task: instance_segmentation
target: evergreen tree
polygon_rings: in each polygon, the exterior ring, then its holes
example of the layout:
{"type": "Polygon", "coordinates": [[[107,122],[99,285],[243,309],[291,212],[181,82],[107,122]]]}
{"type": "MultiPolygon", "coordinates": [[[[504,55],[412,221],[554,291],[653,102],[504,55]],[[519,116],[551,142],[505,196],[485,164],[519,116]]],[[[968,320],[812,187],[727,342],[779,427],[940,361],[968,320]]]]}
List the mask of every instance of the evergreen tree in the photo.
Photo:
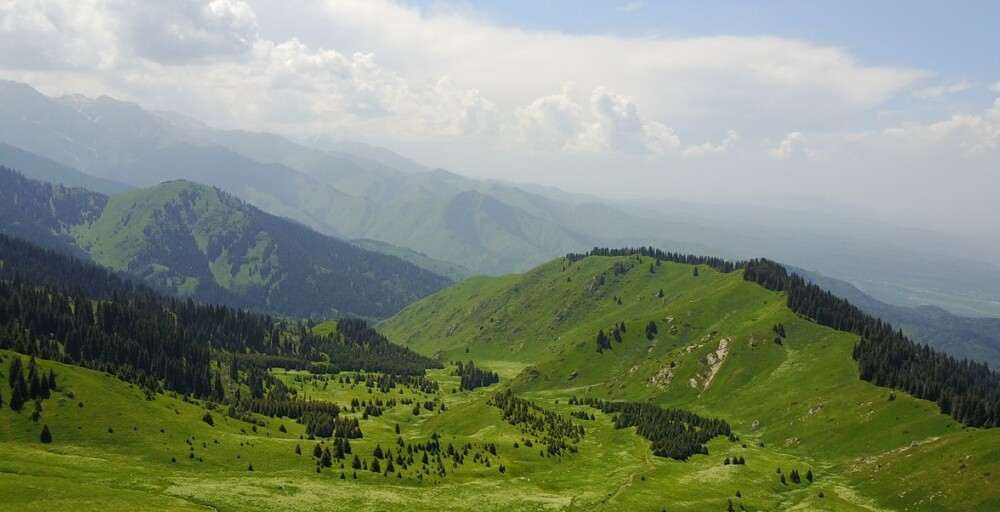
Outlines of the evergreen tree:
{"type": "Polygon", "coordinates": [[[650,340],[654,339],[658,333],[658,329],[654,320],[650,320],[647,325],[645,331],[646,339],[650,340]]]}
{"type": "Polygon", "coordinates": [[[14,386],[12,388],[10,402],[9,404],[11,409],[18,412],[22,409],[24,404],[28,399],[28,390],[23,380],[18,379],[14,382],[14,386]]]}
{"type": "Polygon", "coordinates": [[[8,372],[8,383],[11,388],[15,387],[15,383],[20,380],[23,380],[22,371],[23,372],[21,358],[15,355],[11,360],[8,372]]]}
{"type": "Polygon", "coordinates": [[[52,442],[52,436],[48,426],[47,425],[43,425],[40,435],[40,441],[44,444],[48,444],[52,442]]]}

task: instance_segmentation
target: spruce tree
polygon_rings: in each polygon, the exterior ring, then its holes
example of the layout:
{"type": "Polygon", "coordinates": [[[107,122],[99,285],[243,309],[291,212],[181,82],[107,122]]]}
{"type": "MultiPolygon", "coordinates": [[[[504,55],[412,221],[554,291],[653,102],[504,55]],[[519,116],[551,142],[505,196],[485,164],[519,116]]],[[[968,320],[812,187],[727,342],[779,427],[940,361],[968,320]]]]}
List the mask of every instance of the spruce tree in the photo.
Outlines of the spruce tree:
{"type": "Polygon", "coordinates": [[[23,372],[22,363],[19,357],[15,355],[11,360],[8,373],[8,381],[11,388],[15,387],[16,382],[23,379],[22,372],[23,372]]]}
{"type": "Polygon", "coordinates": [[[48,444],[52,442],[52,436],[47,424],[43,426],[40,435],[40,441],[44,444],[48,444]]]}
{"type": "Polygon", "coordinates": [[[18,379],[14,383],[11,394],[10,403],[10,408],[15,411],[19,412],[28,398],[28,393],[23,380],[18,379]]]}

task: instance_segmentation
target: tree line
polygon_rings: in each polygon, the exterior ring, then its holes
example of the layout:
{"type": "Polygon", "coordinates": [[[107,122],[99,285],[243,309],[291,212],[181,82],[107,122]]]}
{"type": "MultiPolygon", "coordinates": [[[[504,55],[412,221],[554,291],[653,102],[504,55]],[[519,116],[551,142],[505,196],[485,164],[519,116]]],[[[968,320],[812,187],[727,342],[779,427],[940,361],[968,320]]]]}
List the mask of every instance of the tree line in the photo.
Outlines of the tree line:
{"type": "Polygon", "coordinates": [[[590,256],[611,256],[615,257],[626,256],[639,256],[652,258],[657,261],[665,261],[693,265],[705,265],[724,273],[729,273],[744,267],[746,262],[732,262],[722,258],[670,252],[665,251],[652,247],[620,248],[608,248],[594,247],[591,251],[584,253],[568,253],[565,258],[570,262],[574,262],[590,256]]]}
{"type": "Polygon", "coordinates": [[[914,342],[890,325],[863,312],[855,306],[797,275],[789,272],[781,264],[765,259],[758,259],[749,261],[744,272],[744,278],[771,290],[786,292],[788,307],[794,312],[819,324],[858,335],[860,339],[853,351],[853,357],[857,362],[861,378],[876,385],[905,391],[919,398],[935,401],[943,413],[966,425],[980,427],[994,427],[1000,425],[1000,373],[990,370],[986,364],[957,359],[926,346],[914,342]]]}
{"type": "Polygon", "coordinates": [[[650,441],[652,450],[655,455],[679,460],[685,460],[694,454],[708,454],[707,442],[718,436],[732,437],[731,426],[725,420],[705,418],[691,412],[679,409],[665,409],[651,403],[607,401],[593,398],[577,399],[574,395],[569,402],[572,405],[588,405],[607,414],[615,414],[613,421],[615,428],[623,428],[636,427],[636,433],[650,441]]]}
{"type": "MultiPolygon", "coordinates": [[[[0,234],[0,348],[111,373],[124,380],[138,384],[150,394],[165,388],[182,393],[221,401],[226,395],[218,370],[213,370],[212,359],[228,361],[237,375],[240,363],[250,370],[270,365],[300,367],[303,360],[309,369],[377,371],[405,375],[422,375],[426,368],[441,367],[440,363],[393,344],[362,320],[341,320],[335,333],[324,337],[312,333],[305,323],[280,319],[223,306],[209,305],[164,296],[100,267],[0,234]]],[[[256,389],[262,390],[260,372],[249,372],[256,377],[256,389]]]]}
{"type": "Polygon", "coordinates": [[[560,455],[565,451],[574,452],[578,451],[575,445],[584,437],[585,428],[557,413],[547,410],[528,400],[516,396],[509,388],[494,395],[488,403],[500,409],[504,420],[510,424],[519,427],[523,433],[537,437],[546,447],[547,455],[560,455]]]}
{"type": "Polygon", "coordinates": [[[456,362],[456,368],[452,375],[460,376],[460,389],[464,391],[470,391],[477,388],[489,386],[500,381],[497,373],[479,368],[471,360],[465,363],[461,362],[456,362]]]}

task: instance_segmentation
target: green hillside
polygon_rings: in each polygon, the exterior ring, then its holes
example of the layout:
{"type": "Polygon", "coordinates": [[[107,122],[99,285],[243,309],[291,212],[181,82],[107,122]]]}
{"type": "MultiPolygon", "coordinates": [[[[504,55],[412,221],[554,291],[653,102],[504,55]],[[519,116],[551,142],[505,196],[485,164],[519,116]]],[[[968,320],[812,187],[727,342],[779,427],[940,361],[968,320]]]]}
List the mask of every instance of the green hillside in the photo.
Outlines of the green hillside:
{"type": "Polygon", "coordinates": [[[445,286],[449,280],[395,257],[362,249],[344,241],[322,235],[300,224],[264,212],[214,188],[185,181],[175,181],[111,196],[29,180],[13,171],[0,168],[0,199],[9,213],[0,218],[0,231],[58,250],[84,256],[104,266],[139,277],[165,291],[203,301],[303,317],[332,317],[346,314],[367,317],[388,317],[409,303],[445,286]]]}
{"type": "MultiPolygon", "coordinates": [[[[785,306],[784,296],[743,280],[740,272],[724,274],[702,265],[695,277],[692,266],[667,262],[653,267],[654,259],[630,257],[589,257],[575,263],[558,259],[524,274],[495,278],[474,278],[415,303],[381,326],[388,336],[420,352],[453,358],[470,358],[500,368],[524,368],[513,381],[514,389],[527,396],[567,399],[572,396],[628,400],[652,400],[664,406],[676,406],[729,421],[737,433],[753,447],[762,443],[769,455],[807,461],[837,480],[841,496],[851,496],[854,505],[906,510],[983,510],[1000,506],[1000,493],[983,493],[1000,468],[1000,431],[965,428],[939,412],[936,405],[895,392],[860,381],[851,352],[858,337],[817,325],[798,317],[785,306]],[[628,329],[602,353],[597,351],[596,338],[601,329],[609,336],[622,321],[628,329]],[[773,341],[775,324],[783,324],[788,335],[779,345],[773,341]],[[647,338],[646,326],[653,321],[658,333],[647,338]]],[[[711,475],[712,485],[742,486],[738,475],[711,475]]]]}

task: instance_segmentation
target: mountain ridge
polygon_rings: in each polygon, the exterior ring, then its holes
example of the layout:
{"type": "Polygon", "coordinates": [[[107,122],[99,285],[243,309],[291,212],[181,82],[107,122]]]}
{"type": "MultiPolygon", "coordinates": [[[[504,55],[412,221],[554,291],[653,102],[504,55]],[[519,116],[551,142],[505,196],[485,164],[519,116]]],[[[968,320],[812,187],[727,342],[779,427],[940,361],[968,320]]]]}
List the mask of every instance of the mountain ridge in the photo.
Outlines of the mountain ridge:
{"type": "Polygon", "coordinates": [[[0,197],[21,210],[22,220],[4,215],[2,229],[14,236],[28,234],[31,241],[88,258],[113,270],[128,272],[164,290],[205,301],[280,313],[327,318],[350,314],[366,317],[385,317],[411,301],[448,284],[446,279],[395,257],[363,250],[347,242],[322,235],[296,222],[270,215],[218,189],[181,179],[108,197],[100,194],[33,181],[5,168],[0,176],[4,185],[0,197]],[[54,198],[68,204],[64,207],[48,208],[54,198]]]}

